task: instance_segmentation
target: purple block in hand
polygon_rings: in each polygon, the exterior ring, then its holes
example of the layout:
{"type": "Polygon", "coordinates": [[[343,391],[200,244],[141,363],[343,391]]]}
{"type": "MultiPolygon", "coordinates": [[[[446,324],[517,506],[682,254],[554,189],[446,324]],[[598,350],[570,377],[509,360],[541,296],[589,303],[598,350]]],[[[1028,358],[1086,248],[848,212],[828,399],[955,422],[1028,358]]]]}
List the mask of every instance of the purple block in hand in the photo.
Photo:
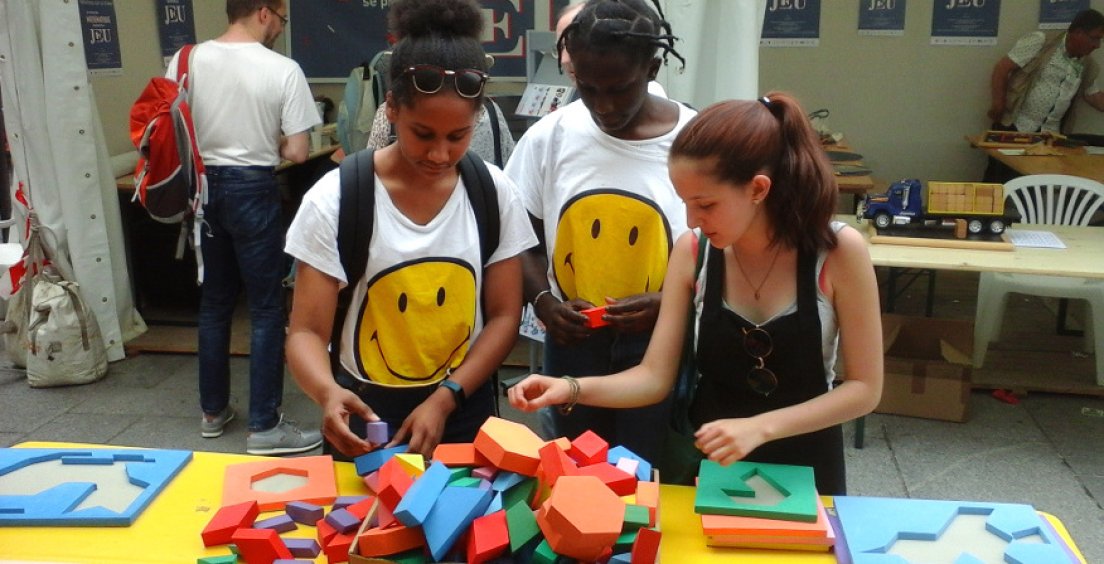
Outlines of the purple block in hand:
{"type": "Polygon", "coordinates": [[[366,422],[366,435],[365,437],[367,441],[376,445],[385,444],[388,440],[388,430],[387,423],[383,421],[379,421],[375,422],[366,422]]]}
{"type": "Polygon", "coordinates": [[[255,522],[252,528],[259,529],[269,529],[274,530],[279,533],[291,531],[297,529],[297,526],[289,515],[283,514],[255,522]]]}
{"type": "Polygon", "coordinates": [[[320,506],[304,501],[291,501],[286,504],[285,511],[295,522],[306,525],[315,526],[318,520],[324,518],[324,508],[320,506]]]}

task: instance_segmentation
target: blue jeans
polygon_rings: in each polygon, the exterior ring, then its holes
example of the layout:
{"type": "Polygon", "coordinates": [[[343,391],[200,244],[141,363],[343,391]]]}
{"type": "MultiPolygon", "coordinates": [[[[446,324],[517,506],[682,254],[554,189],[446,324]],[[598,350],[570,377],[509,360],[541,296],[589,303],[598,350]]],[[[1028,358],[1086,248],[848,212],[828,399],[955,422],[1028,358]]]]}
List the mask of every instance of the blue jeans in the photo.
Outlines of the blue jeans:
{"type": "Polygon", "coordinates": [[[283,348],[285,336],[285,292],[281,284],[285,271],[285,256],[282,249],[284,237],[278,186],[271,167],[212,167],[207,168],[209,187],[208,202],[204,208],[206,224],[202,226],[202,253],[205,271],[202,287],[198,327],[199,386],[201,409],[208,414],[217,414],[228,405],[230,396],[229,350],[232,317],[240,290],[244,284],[249,306],[251,325],[249,431],[260,431],[272,428],[278,423],[283,391],[283,348]]]}
{"type": "MultiPolygon", "coordinates": [[[[584,431],[591,430],[608,442],[611,447],[621,445],[653,463],[658,460],[668,424],[670,401],[670,396],[663,401],[651,406],[623,409],[601,408],[577,405],[567,417],[554,408],[547,408],[539,415],[543,425],[551,422],[552,428],[543,430],[555,437],[563,436],[573,440],[584,431]]],[[[612,374],[636,366],[642,359],[652,333],[622,334],[606,329],[592,334],[588,339],[568,346],[557,345],[552,339],[546,337],[543,373],[555,376],[592,376],[612,374]]]]}

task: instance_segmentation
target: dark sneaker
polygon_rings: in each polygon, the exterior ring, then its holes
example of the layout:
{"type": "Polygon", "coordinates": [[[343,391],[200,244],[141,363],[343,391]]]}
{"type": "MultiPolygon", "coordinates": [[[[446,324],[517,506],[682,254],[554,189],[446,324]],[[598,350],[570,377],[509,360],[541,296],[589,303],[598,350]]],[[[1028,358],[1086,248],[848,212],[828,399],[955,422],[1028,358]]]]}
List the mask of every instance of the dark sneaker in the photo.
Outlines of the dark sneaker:
{"type": "Polygon", "coordinates": [[[301,453],[317,448],[322,442],[323,438],[319,431],[305,431],[298,428],[295,423],[281,415],[279,422],[273,428],[263,431],[249,433],[246,444],[248,453],[254,455],[279,455],[301,453]]]}
{"type": "Polygon", "coordinates": [[[221,436],[227,423],[234,419],[235,415],[234,409],[229,404],[218,414],[213,416],[204,414],[201,419],[201,436],[205,438],[215,438],[221,436]]]}

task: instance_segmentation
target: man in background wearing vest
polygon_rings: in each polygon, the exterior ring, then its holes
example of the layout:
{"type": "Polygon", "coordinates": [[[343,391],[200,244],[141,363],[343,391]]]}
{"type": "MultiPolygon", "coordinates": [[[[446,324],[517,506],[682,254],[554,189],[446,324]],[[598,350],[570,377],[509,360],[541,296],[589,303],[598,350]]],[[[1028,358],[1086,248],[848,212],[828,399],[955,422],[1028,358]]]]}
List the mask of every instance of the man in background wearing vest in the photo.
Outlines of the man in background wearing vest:
{"type": "MultiPolygon", "coordinates": [[[[1098,110],[1104,111],[1104,97],[1095,80],[1095,70],[1085,73],[1092,63],[1088,56],[1099,47],[1104,36],[1104,14],[1088,8],[1075,16],[1066,33],[1048,40],[1042,32],[1038,31],[1027,34],[1018,41],[1009,53],[996,63],[991,76],[991,106],[987,114],[993,122],[992,129],[998,130],[1028,132],[1059,132],[1064,118],[1075,95],[1082,90],[1083,78],[1087,78],[1086,84],[1092,84],[1084,92],[1085,101],[1098,110]]],[[[1002,183],[1010,170],[994,170],[1000,163],[990,158],[990,165],[986,173],[986,181],[1002,183]]]]}
{"type": "MultiPolygon", "coordinates": [[[[270,50],[288,22],[285,0],[226,0],[229,27],[219,38],[201,43],[194,49],[190,66],[190,102],[200,153],[206,165],[210,196],[204,208],[205,216],[195,227],[201,231],[204,273],[199,316],[199,387],[202,412],[201,435],[207,438],[219,437],[235,413],[230,403],[229,349],[231,321],[240,289],[244,286],[249,304],[251,327],[247,453],[261,455],[277,455],[305,452],[322,444],[319,431],[302,431],[280,413],[284,378],[285,294],[281,282],[286,273],[280,200],[274,169],[282,158],[301,164],[308,156],[308,130],[321,122],[304,74],[296,62],[270,50]]],[[[176,57],[166,71],[166,77],[176,77],[176,57]]]]}

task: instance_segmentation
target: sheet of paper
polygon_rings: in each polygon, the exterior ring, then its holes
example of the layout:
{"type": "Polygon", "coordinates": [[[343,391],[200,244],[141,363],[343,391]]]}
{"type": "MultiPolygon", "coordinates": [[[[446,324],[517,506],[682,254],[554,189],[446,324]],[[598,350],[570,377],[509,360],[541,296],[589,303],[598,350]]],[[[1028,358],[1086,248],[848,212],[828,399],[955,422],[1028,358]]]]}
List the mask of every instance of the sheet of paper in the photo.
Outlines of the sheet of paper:
{"type": "Polygon", "coordinates": [[[1007,232],[1013,245],[1019,247],[1053,248],[1058,249],[1065,249],[1066,245],[1053,233],[1048,231],[1038,231],[1014,229],[1009,229],[1007,232]]]}
{"type": "Polygon", "coordinates": [[[1104,155],[1104,147],[1090,146],[1086,146],[1085,148],[1087,155],[1104,155]]]}
{"type": "Polygon", "coordinates": [[[1025,155],[1025,149],[999,148],[1001,149],[997,149],[1001,154],[1009,156],[1021,156],[1025,155]]]}

